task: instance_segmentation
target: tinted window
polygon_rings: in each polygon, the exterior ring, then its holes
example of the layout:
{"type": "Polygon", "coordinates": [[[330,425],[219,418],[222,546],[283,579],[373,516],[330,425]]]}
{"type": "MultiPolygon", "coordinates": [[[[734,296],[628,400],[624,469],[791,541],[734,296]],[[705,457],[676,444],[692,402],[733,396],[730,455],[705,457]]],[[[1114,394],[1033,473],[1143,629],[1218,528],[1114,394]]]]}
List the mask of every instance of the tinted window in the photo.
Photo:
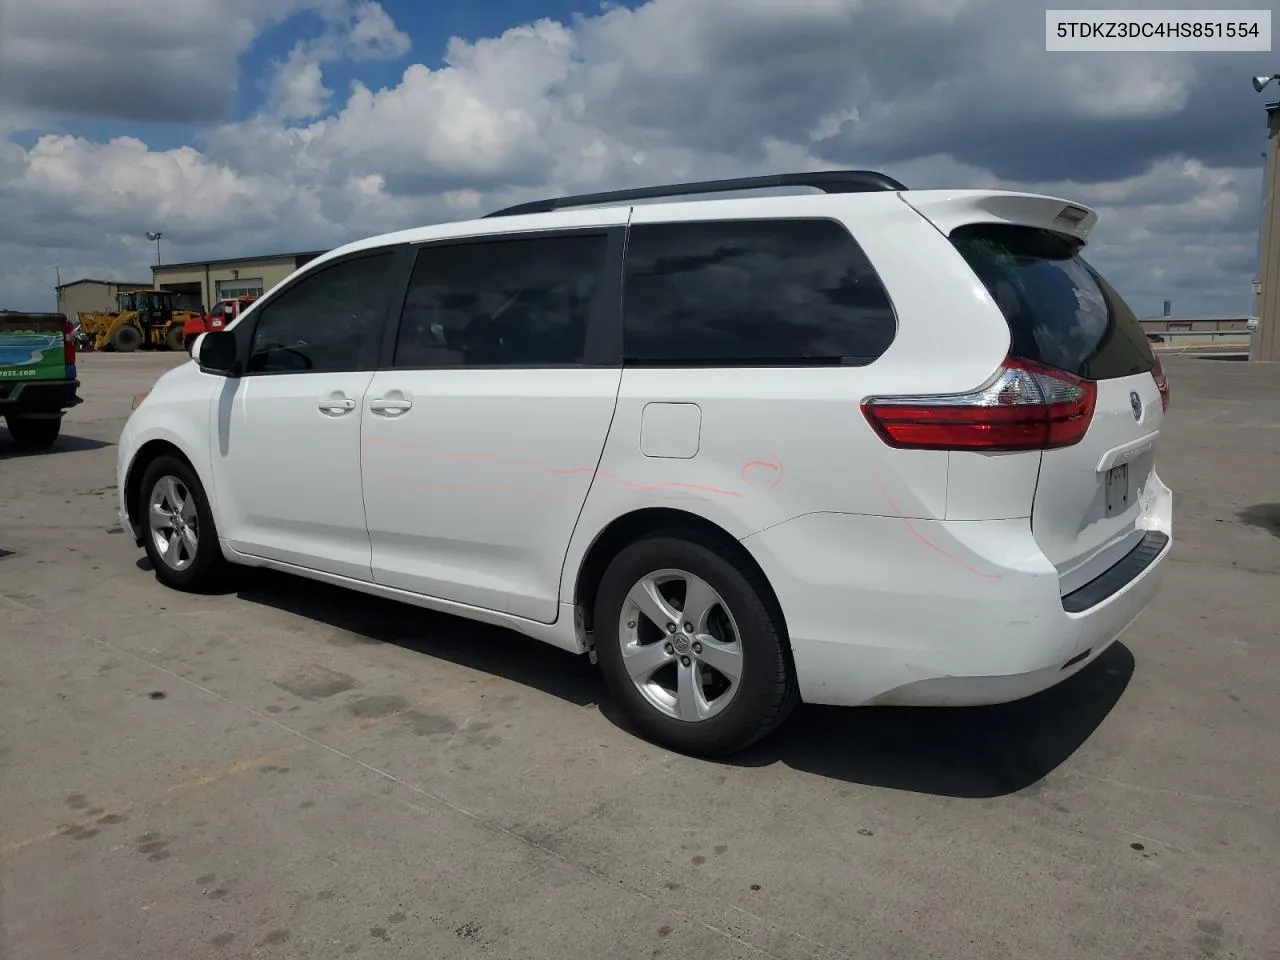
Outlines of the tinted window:
{"type": "Polygon", "coordinates": [[[499,240],[427,247],[420,250],[405,301],[394,360],[397,367],[432,367],[504,365],[541,366],[580,363],[583,357],[593,296],[599,288],[606,247],[604,234],[499,240]]]}
{"type": "Polygon", "coordinates": [[[974,225],[956,229],[951,239],[1004,313],[1011,329],[1013,354],[1095,380],[1119,378],[1147,372],[1154,366],[1154,356],[1139,321],[1117,292],[1078,255],[1079,244],[1063,236],[1038,229],[1007,225],[974,225]]]}
{"type": "Polygon", "coordinates": [[[249,372],[328,372],[368,370],[376,366],[386,303],[385,279],[394,253],[385,252],[323,268],[299,281],[259,308],[249,363],[249,372]]]}
{"type": "Polygon", "coordinates": [[[866,364],[883,353],[895,336],[896,322],[886,291],[859,246],[841,225],[827,220],[766,220],[640,225],[630,230],[626,262],[624,353],[628,360],[655,363],[845,362],[866,364]]]}

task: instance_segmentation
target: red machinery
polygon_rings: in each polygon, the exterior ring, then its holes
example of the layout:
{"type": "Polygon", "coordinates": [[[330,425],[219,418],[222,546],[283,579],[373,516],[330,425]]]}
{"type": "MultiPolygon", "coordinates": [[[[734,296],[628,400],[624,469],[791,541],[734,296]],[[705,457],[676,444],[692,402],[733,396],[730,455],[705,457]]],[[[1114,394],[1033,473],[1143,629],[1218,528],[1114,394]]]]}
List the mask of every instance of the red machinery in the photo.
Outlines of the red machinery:
{"type": "Polygon", "coordinates": [[[220,330],[227,326],[254,302],[258,298],[249,296],[219,300],[210,312],[189,319],[183,326],[183,341],[185,348],[189,354],[196,338],[203,333],[220,330]]]}

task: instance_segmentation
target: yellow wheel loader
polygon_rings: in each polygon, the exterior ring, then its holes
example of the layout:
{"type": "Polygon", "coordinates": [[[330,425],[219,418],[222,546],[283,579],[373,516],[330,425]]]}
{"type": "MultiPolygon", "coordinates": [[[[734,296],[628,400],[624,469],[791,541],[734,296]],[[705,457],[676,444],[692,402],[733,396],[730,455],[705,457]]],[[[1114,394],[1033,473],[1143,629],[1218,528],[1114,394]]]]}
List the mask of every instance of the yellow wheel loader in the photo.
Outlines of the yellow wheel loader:
{"type": "Polygon", "coordinates": [[[187,320],[200,314],[189,311],[173,311],[173,292],[161,290],[135,290],[117,294],[117,311],[111,312],[79,313],[81,340],[85,349],[101,351],[132,352],[138,349],[159,349],[184,350],[183,327],[187,320]]]}

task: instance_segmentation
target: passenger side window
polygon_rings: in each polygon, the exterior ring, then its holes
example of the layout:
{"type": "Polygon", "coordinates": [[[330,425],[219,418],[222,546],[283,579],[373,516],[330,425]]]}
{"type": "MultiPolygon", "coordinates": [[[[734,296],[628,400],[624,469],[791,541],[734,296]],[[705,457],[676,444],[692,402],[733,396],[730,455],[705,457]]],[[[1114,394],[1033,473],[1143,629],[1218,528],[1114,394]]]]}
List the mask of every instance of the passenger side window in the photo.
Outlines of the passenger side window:
{"type": "Polygon", "coordinates": [[[599,233],[537,238],[503,239],[425,246],[418,254],[400,322],[394,363],[399,368],[498,366],[551,366],[582,363],[593,298],[599,288],[606,251],[606,235],[599,233]]]}
{"type": "Polygon", "coordinates": [[[896,319],[888,295],[868,259],[846,229],[835,221],[770,219],[636,225],[629,230],[624,292],[624,359],[633,363],[738,365],[817,362],[859,365],[872,362],[888,348],[896,334],[896,319]]]}
{"type": "Polygon", "coordinates": [[[248,367],[250,373],[308,373],[371,370],[376,366],[385,312],[387,275],[394,253],[387,251],[322,268],[298,282],[259,308],[248,367]]]}

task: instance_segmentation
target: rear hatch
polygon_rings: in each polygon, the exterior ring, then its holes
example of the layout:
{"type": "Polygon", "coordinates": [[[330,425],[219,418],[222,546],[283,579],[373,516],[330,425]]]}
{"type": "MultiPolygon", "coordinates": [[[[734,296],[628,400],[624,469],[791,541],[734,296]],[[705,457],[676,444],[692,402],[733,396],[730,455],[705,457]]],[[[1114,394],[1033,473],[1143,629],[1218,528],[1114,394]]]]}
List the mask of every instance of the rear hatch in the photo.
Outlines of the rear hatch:
{"type": "Polygon", "coordinates": [[[1143,490],[1153,478],[1154,453],[1169,398],[1162,371],[1136,316],[1110,284],[1080,256],[1084,239],[1073,231],[1006,222],[957,225],[948,236],[1003,312],[1011,330],[1011,356],[1068,374],[1095,393],[1093,413],[1084,436],[1070,445],[1043,450],[1032,510],[1032,532],[1039,546],[1059,572],[1061,592],[1067,594],[1097,577],[1138,546],[1146,532],[1141,526],[1143,490]]]}

